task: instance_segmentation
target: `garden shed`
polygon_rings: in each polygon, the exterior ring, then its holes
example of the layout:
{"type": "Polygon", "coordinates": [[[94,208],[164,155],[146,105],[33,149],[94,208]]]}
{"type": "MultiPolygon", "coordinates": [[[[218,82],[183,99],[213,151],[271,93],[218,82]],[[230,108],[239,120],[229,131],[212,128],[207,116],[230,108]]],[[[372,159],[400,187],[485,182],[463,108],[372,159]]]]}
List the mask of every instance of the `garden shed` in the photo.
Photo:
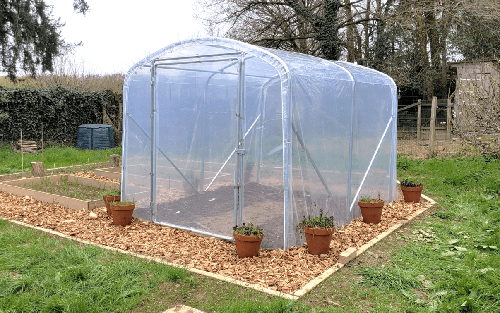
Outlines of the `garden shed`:
{"type": "Polygon", "coordinates": [[[387,201],[396,200],[396,140],[397,88],[392,79],[383,73],[347,62],[329,61],[312,56],[264,48],[228,39],[214,38],[198,38],[172,44],[143,59],[130,69],[124,81],[122,198],[136,201],[135,217],[165,225],[228,239],[232,239],[232,226],[252,222],[262,227],[265,233],[262,248],[286,248],[303,243],[295,226],[303,217],[322,211],[329,216],[333,214],[338,225],[346,224],[361,214],[356,201],[362,196],[378,196],[387,201]]]}

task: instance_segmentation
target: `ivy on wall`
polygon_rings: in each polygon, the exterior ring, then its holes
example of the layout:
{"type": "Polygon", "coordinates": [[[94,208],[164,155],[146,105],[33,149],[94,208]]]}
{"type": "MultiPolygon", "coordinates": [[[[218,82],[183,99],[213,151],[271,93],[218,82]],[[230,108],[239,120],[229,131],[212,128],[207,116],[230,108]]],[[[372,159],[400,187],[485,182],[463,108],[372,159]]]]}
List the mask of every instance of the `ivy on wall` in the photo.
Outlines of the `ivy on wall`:
{"type": "Polygon", "coordinates": [[[103,124],[103,108],[116,107],[117,97],[111,92],[92,92],[71,90],[56,85],[49,88],[0,88],[0,112],[6,113],[8,117],[0,121],[0,141],[7,142],[13,142],[20,139],[21,130],[25,140],[41,141],[42,122],[44,141],[49,141],[74,145],[76,142],[79,124],[103,124]]]}

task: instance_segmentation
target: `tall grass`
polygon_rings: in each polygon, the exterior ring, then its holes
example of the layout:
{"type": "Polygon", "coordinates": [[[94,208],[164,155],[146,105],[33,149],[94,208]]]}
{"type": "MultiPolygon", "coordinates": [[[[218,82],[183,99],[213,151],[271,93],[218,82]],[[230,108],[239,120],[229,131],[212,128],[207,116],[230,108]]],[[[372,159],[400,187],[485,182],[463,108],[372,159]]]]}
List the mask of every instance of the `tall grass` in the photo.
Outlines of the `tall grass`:
{"type": "Polygon", "coordinates": [[[103,91],[110,90],[117,94],[121,94],[123,90],[123,85],[124,75],[120,73],[101,75],[88,73],[83,66],[84,62],[78,63],[70,59],[70,56],[63,56],[56,59],[54,66],[54,71],[51,73],[41,73],[34,78],[30,76],[19,77],[17,82],[13,82],[7,77],[0,77],[0,86],[9,87],[20,87],[47,88],[57,84],[66,88],[82,91],[103,91]]]}

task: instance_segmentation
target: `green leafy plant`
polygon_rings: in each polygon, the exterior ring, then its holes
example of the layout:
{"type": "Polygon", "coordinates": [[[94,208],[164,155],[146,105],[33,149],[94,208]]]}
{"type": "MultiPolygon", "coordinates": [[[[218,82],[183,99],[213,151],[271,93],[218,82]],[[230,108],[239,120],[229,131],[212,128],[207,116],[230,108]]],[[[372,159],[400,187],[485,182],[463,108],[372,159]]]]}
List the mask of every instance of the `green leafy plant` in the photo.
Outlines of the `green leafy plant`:
{"type": "Polygon", "coordinates": [[[252,223],[248,223],[248,224],[243,223],[241,226],[237,226],[237,225],[233,227],[234,232],[235,232],[242,235],[251,236],[258,236],[260,239],[263,233],[263,229],[258,226],[256,226],[252,223]]]}
{"type": "Polygon", "coordinates": [[[103,193],[102,191],[102,196],[119,196],[120,194],[120,189],[111,189],[109,190],[105,190],[103,193]]]}
{"type": "Polygon", "coordinates": [[[359,201],[367,203],[376,203],[382,201],[380,194],[379,192],[377,198],[371,198],[370,196],[362,197],[361,197],[359,201]]]}
{"type": "Polygon", "coordinates": [[[297,228],[301,231],[302,231],[303,227],[316,228],[330,228],[335,226],[334,223],[334,216],[327,217],[324,213],[323,209],[320,209],[320,211],[319,216],[314,217],[309,215],[310,216],[303,216],[303,217],[302,221],[297,224],[297,228]]]}
{"type": "Polygon", "coordinates": [[[135,204],[135,201],[124,201],[120,202],[110,202],[110,205],[116,205],[120,206],[129,205],[135,204]]]}
{"type": "Polygon", "coordinates": [[[401,186],[408,187],[418,187],[423,186],[422,183],[414,183],[414,182],[407,179],[401,181],[401,186]]]}
{"type": "Polygon", "coordinates": [[[31,184],[24,183],[24,187],[27,188],[38,191],[42,191],[47,193],[59,195],[83,200],[94,199],[94,200],[102,198],[101,193],[102,195],[103,190],[97,187],[88,186],[82,185],[69,181],[67,177],[60,178],[56,181],[51,181],[49,177],[40,179],[40,183],[31,182],[31,184]]]}

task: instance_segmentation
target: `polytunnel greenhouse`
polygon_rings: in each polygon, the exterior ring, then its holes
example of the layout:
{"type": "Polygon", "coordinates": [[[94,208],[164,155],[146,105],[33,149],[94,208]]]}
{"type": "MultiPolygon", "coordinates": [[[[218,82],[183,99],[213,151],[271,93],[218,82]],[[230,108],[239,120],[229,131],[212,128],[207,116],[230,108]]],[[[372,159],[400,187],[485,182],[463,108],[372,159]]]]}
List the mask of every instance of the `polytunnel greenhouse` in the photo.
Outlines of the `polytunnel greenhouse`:
{"type": "Polygon", "coordinates": [[[248,221],[261,226],[265,233],[262,248],[287,248],[304,243],[295,226],[305,216],[316,214],[321,210],[329,216],[334,215],[337,225],[345,225],[361,214],[356,201],[363,196],[379,196],[389,202],[397,198],[396,179],[396,140],[397,88],[392,79],[383,73],[347,62],[329,61],[307,55],[263,48],[228,39],[202,38],[176,43],[159,50],[133,66],[127,74],[124,83],[124,110],[122,198],[136,201],[135,217],[165,225],[232,240],[232,227],[248,221]]]}

